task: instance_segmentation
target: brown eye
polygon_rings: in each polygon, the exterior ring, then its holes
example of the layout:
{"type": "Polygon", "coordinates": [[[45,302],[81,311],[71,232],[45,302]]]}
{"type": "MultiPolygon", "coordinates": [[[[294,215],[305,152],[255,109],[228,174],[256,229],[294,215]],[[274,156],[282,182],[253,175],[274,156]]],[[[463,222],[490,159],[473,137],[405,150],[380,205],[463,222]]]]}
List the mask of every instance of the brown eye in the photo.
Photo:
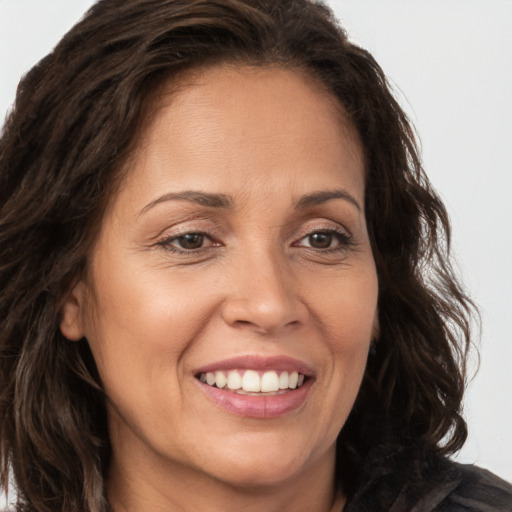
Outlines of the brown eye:
{"type": "Polygon", "coordinates": [[[175,240],[180,248],[192,250],[201,248],[203,246],[205,235],[198,233],[191,233],[178,237],[175,240]]]}
{"type": "Polygon", "coordinates": [[[347,233],[336,230],[327,229],[322,231],[314,231],[305,236],[294,245],[308,248],[323,252],[342,251],[353,245],[353,240],[347,233]]]}
{"type": "Polygon", "coordinates": [[[333,234],[328,232],[318,232],[312,234],[308,236],[309,242],[310,247],[318,249],[325,249],[330,247],[332,243],[333,239],[333,234]]]}
{"type": "Polygon", "coordinates": [[[222,245],[207,234],[202,232],[189,232],[176,236],[172,236],[159,241],[156,245],[170,252],[185,255],[192,255],[211,248],[218,247],[222,245]]]}

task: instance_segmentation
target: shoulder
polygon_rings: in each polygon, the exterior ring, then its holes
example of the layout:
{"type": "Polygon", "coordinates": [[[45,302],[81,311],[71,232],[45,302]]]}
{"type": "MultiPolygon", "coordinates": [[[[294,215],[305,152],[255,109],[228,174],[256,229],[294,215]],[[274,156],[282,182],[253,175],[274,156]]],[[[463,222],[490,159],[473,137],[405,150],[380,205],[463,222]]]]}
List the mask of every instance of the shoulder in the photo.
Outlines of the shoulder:
{"type": "Polygon", "coordinates": [[[512,512],[512,485],[487,470],[471,465],[464,465],[451,462],[452,470],[457,484],[451,492],[447,494],[436,511],[445,512],[512,512]]]}
{"type": "Polygon", "coordinates": [[[355,493],[350,498],[345,508],[346,512],[373,512],[377,511],[400,512],[512,512],[512,485],[486,470],[472,465],[460,464],[443,457],[435,456],[425,459],[412,451],[401,449],[396,449],[384,457],[381,452],[380,457],[371,459],[372,463],[367,472],[363,474],[355,493]]]}
{"type": "Polygon", "coordinates": [[[403,511],[414,510],[418,512],[512,512],[512,485],[486,470],[472,465],[461,464],[445,459],[441,459],[430,465],[415,479],[406,484],[402,490],[403,505],[408,504],[404,507],[399,505],[400,497],[397,501],[397,510],[403,511]]]}

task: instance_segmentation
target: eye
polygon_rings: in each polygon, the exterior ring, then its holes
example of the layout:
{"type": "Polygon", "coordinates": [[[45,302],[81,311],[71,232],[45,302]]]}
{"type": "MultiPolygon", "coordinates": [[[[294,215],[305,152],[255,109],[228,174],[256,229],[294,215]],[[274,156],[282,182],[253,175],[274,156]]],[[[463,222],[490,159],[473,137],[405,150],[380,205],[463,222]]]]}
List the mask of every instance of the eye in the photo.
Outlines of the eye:
{"type": "Polygon", "coordinates": [[[178,236],[166,238],[158,242],[158,245],[172,252],[191,252],[215,246],[220,244],[214,242],[207,234],[200,232],[188,232],[190,233],[185,233],[178,236]]]}
{"type": "Polygon", "coordinates": [[[202,247],[205,240],[205,235],[201,233],[189,233],[184,235],[183,235],[174,239],[173,242],[181,248],[191,250],[198,249],[202,247]]]}
{"type": "Polygon", "coordinates": [[[299,240],[298,245],[304,247],[308,247],[319,250],[340,250],[344,249],[352,243],[350,236],[343,232],[335,230],[324,230],[320,231],[316,231],[311,233],[299,240]]]}

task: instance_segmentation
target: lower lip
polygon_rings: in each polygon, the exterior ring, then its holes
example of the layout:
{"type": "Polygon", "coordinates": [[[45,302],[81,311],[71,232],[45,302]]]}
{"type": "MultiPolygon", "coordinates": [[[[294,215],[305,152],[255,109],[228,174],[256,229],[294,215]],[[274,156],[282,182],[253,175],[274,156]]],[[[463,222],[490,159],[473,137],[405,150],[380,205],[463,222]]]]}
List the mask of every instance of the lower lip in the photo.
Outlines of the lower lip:
{"type": "Polygon", "coordinates": [[[304,403],[306,399],[312,384],[312,379],[308,379],[300,387],[280,395],[254,396],[239,394],[235,392],[216,388],[203,383],[197,380],[198,383],[211,399],[219,406],[236,415],[253,418],[276,418],[287,414],[297,409],[304,403]]]}

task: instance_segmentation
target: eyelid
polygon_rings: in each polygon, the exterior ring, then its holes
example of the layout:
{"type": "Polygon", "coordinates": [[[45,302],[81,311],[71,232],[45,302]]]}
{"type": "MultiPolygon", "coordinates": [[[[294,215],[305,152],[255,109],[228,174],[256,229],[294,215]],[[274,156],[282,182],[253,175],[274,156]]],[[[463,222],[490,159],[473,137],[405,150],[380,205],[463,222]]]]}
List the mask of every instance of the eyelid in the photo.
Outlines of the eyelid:
{"type": "Polygon", "coordinates": [[[339,223],[335,221],[324,219],[319,219],[309,223],[305,223],[295,235],[291,246],[310,252],[326,255],[332,254],[333,255],[342,253],[354,248],[357,244],[349,230],[339,223]],[[329,233],[336,237],[337,242],[333,247],[320,248],[309,245],[304,245],[303,240],[316,233],[329,233]]]}
{"type": "Polygon", "coordinates": [[[198,230],[188,229],[182,232],[178,232],[164,235],[156,241],[156,245],[161,246],[170,246],[172,242],[188,235],[199,235],[203,236],[206,240],[210,241],[211,244],[205,247],[201,247],[197,249],[185,249],[175,246],[177,251],[189,253],[196,252],[207,249],[211,247],[217,247],[222,245],[219,241],[215,239],[212,235],[206,232],[198,230]]]}
{"type": "MultiPolygon", "coordinates": [[[[338,241],[345,247],[350,246],[348,245],[353,245],[353,241],[350,235],[345,232],[345,231],[337,229],[330,228],[328,229],[324,229],[314,230],[299,238],[296,242],[297,244],[315,234],[322,233],[328,234],[332,234],[338,237],[338,241]]],[[[305,246],[313,249],[322,250],[322,249],[315,248],[310,246],[305,246]]]]}
{"type": "Polygon", "coordinates": [[[305,223],[294,236],[295,240],[301,239],[313,233],[318,232],[334,232],[342,234],[347,236],[353,238],[351,231],[344,226],[338,222],[334,221],[319,219],[321,220],[314,221],[310,223],[305,223]]]}
{"type": "Polygon", "coordinates": [[[210,237],[211,238],[216,238],[215,234],[220,232],[221,228],[220,223],[210,217],[190,218],[178,221],[173,224],[167,225],[162,229],[152,238],[153,242],[157,242],[162,240],[180,237],[190,233],[200,233],[210,237]]]}
{"type": "Polygon", "coordinates": [[[173,225],[168,225],[157,234],[153,239],[150,245],[154,248],[160,248],[172,253],[179,255],[197,255],[201,253],[223,245],[221,241],[223,229],[217,220],[209,216],[200,218],[191,218],[185,219],[173,225]],[[189,234],[199,234],[205,237],[205,245],[196,249],[190,249],[182,248],[172,242],[189,234]]]}

